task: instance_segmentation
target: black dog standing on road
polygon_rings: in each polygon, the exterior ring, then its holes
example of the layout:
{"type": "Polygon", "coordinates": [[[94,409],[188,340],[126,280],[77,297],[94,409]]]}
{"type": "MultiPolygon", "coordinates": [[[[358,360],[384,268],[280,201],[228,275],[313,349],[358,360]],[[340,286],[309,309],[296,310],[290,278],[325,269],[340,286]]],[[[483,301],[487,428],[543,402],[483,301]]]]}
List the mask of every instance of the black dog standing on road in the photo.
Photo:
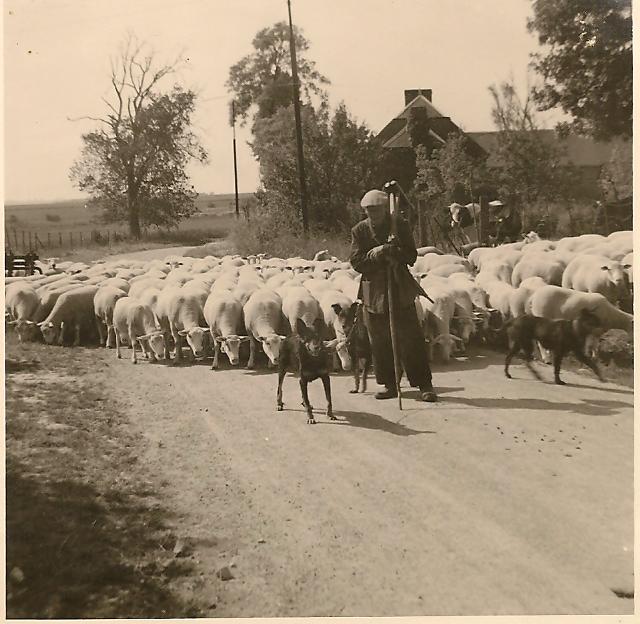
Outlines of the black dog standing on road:
{"type": "Polygon", "coordinates": [[[526,365],[537,379],[541,379],[531,363],[536,340],[553,353],[554,376],[555,384],[566,385],[560,378],[560,369],[563,357],[572,351],[578,360],[589,367],[596,375],[600,381],[604,380],[595,361],[585,353],[585,346],[588,338],[602,333],[603,329],[597,316],[586,310],[582,310],[579,317],[574,320],[550,320],[545,318],[528,315],[522,315],[508,322],[506,328],[510,348],[505,360],[505,376],[510,379],[509,366],[512,359],[519,351],[523,352],[526,365]]]}
{"type": "Polygon", "coordinates": [[[371,366],[372,357],[370,341],[363,317],[363,309],[361,301],[356,301],[349,308],[343,309],[338,303],[332,306],[342,327],[343,332],[346,337],[347,347],[352,363],[355,386],[349,393],[358,393],[360,389],[360,375],[362,371],[362,392],[366,392],[367,382],[367,376],[371,366]]]}
{"type": "Polygon", "coordinates": [[[301,319],[297,319],[296,326],[296,333],[290,336],[282,343],[278,365],[277,410],[282,411],[284,406],[282,399],[282,383],[287,371],[298,372],[303,403],[308,415],[307,424],[316,424],[308,395],[308,383],[318,378],[322,380],[327,401],[327,416],[332,420],[336,420],[332,412],[331,392],[329,372],[332,368],[332,353],[322,339],[323,325],[321,320],[317,318],[313,329],[307,327],[301,319]]]}

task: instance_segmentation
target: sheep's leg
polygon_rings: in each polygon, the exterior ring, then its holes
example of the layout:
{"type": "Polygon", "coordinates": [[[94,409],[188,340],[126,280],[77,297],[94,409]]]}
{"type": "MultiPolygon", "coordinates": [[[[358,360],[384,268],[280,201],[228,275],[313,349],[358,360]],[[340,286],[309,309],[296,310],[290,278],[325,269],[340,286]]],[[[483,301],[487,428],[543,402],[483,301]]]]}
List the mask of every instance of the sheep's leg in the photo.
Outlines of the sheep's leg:
{"type": "Polygon", "coordinates": [[[286,368],[281,367],[278,373],[277,397],[277,410],[282,412],[284,405],[282,399],[282,386],[284,378],[286,374],[286,368]]]}
{"type": "Polygon", "coordinates": [[[132,356],[131,360],[133,364],[137,364],[137,360],[136,349],[137,337],[132,333],[134,332],[129,332],[129,338],[130,344],[132,351],[132,356]]]}
{"type": "Polygon", "coordinates": [[[58,337],[58,344],[62,347],[64,343],[65,323],[61,322],[60,327],[60,329],[58,337]]]}
{"type": "Polygon", "coordinates": [[[182,338],[178,332],[172,328],[171,334],[175,342],[175,360],[179,362],[182,360],[182,338]]]}
{"type": "Polygon", "coordinates": [[[120,336],[118,331],[116,327],[114,325],[114,331],[116,347],[116,354],[118,359],[121,359],[121,351],[120,346],[121,348],[120,340],[120,336]]]}
{"type": "Polygon", "coordinates": [[[307,424],[315,424],[316,422],[313,415],[313,409],[310,403],[308,395],[308,380],[301,377],[299,381],[303,400],[303,404],[307,411],[308,418],[307,420],[307,424]]]}
{"type": "Polygon", "coordinates": [[[214,338],[214,355],[212,364],[211,369],[217,369],[219,365],[220,346],[219,342],[215,340],[215,336],[214,338]]]}
{"type": "Polygon", "coordinates": [[[149,359],[151,355],[149,355],[151,351],[146,340],[138,340],[141,350],[145,358],[145,359],[149,359]]]}
{"type": "Polygon", "coordinates": [[[542,345],[540,341],[536,341],[537,346],[540,354],[540,360],[546,364],[550,364],[552,362],[552,358],[551,351],[547,349],[542,345]]]}
{"type": "Polygon", "coordinates": [[[331,394],[330,379],[329,375],[325,375],[321,377],[321,379],[324,387],[325,395],[327,402],[327,416],[332,420],[337,420],[333,413],[332,408],[332,401],[331,394]]]}
{"type": "Polygon", "coordinates": [[[581,362],[586,365],[591,369],[601,382],[605,382],[606,381],[602,375],[598,366],[596,362],[589,356],[583,353],[581,353],[579,349],[575,349],[574,353],[577,359],[581,362]]]}
{"type": "Polygon", "coordinates": [[[112,323],[111,324],[107,324],[107,333],[105,345],[106,348],[111,348],[112,344],[111,338],[114,334],[114,327],[112,323]]]}
{"type": "Polygon", "coordinates": [[[339,357],[336,350],[333,354],[333,372],[336,372],[340,370],[340,364],[339,357]]]}
{"type": "Polygon", "coordinates": [[[96,316],[95,319],[97,329],[99,334],[100,346],[108,347],[108,334],[105,338],[104,325],[102,319],[98,316],[96,316]]]}
{"type": "Polygon", "coordinates": [[[81,326],[80,322],[76,322],[75,325],[75,336],[73,344],[74,347],[80,346],[80,336],[81,326]]]}
{"type": "Polygon", "coordinates": [[[164,356],[165,360],[170,361],[170,357],[169,340],[170,332],[164,331],[163,330],[164,346],[164,356]]]}
{"type": "Polygon", "coordinates": [[[254,336],[249,332],[250,344],[250,354],[247,366],[248,369],[253,369],[255,366],[255,356],[257,348],[257,342],[254,336]]]}

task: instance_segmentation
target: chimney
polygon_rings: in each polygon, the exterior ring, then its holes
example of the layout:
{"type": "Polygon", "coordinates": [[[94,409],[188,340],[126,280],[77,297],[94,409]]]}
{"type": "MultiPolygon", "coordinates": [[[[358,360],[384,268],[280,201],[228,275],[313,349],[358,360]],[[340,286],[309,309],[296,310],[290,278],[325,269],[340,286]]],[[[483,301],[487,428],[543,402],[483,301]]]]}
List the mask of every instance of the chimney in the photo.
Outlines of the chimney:
{"type": "Polygon", "coordinates": [[[405,106],[407,105],[419,95],[423,95],[430,103],[432,100],[432,89],[413,89],[404,91],[405,106]]]}

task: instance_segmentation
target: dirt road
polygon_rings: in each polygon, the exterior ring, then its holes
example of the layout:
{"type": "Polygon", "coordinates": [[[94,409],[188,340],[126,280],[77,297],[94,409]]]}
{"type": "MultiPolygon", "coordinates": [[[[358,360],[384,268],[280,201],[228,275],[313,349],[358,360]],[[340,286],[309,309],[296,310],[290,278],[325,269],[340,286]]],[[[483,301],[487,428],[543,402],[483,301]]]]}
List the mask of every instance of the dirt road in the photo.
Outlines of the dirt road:
{"type": "Polygon", "coordinates": [[[400,412],[395,401],[376,401],[371,394],[349,395],[352,382],[348,375],[332,378],[336,422],[327,421],[320,382],[310,386],[319,424],[307,426],[296,379],[288,375],[284,388],[285,412],[275,411],[275,376],[271,371],[210,370],[208,363],[174,366],[116,360],[114,352],[100,353],[101,371],[141,437],[141,460],[163,482],[162,499],[177,515],[177,523],[200,571],[182,588],[187,597],[211,596],[216,616],[338,616],[533,614],[630,614],[633,608],[633,390],[610,383],[601,384],[587,374],[565,373],[566,388],[534,381],[522,366],[515,365],[511,382],[503,377],[499,354],[481,353],[433,372],[441,402],[430,406],[415,400],[415,392],[407,388],[404,410],[400,412]],[[226,565],[235,579],[223,582],[215,573],[226,565]]]}

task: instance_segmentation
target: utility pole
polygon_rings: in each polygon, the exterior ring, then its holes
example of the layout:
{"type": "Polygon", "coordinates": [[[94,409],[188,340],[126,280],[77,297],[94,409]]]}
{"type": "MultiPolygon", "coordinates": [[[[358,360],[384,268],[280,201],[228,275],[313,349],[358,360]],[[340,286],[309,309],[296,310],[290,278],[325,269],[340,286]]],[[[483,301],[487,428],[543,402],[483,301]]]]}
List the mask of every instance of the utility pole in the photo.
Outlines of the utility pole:
{"type": "Polygon", "coordinates": [[[233,154],[234,172],[235,194],[235,211],[236,219],[239,219],[239,207],[238,184],[237,162],[236,153],[236,145],[235,122],[235,100],[232,100],[232,116],[233,138],[233,154]]]}
{"type": "Polygon", "coordinates": [[[307,237],[309,228],[308,221],[307,206],[306,181],[304,165],[303,144],[301,124],[301,119],[299,95],[299,86],[295,45],[291,13],[291,0],[287,0],[289,21],[290,39],[290,50],[292,71],[293,87],[293,100],[295,116],[298,167],[299,177],[300,205],[304,237],[307,237]]]}

